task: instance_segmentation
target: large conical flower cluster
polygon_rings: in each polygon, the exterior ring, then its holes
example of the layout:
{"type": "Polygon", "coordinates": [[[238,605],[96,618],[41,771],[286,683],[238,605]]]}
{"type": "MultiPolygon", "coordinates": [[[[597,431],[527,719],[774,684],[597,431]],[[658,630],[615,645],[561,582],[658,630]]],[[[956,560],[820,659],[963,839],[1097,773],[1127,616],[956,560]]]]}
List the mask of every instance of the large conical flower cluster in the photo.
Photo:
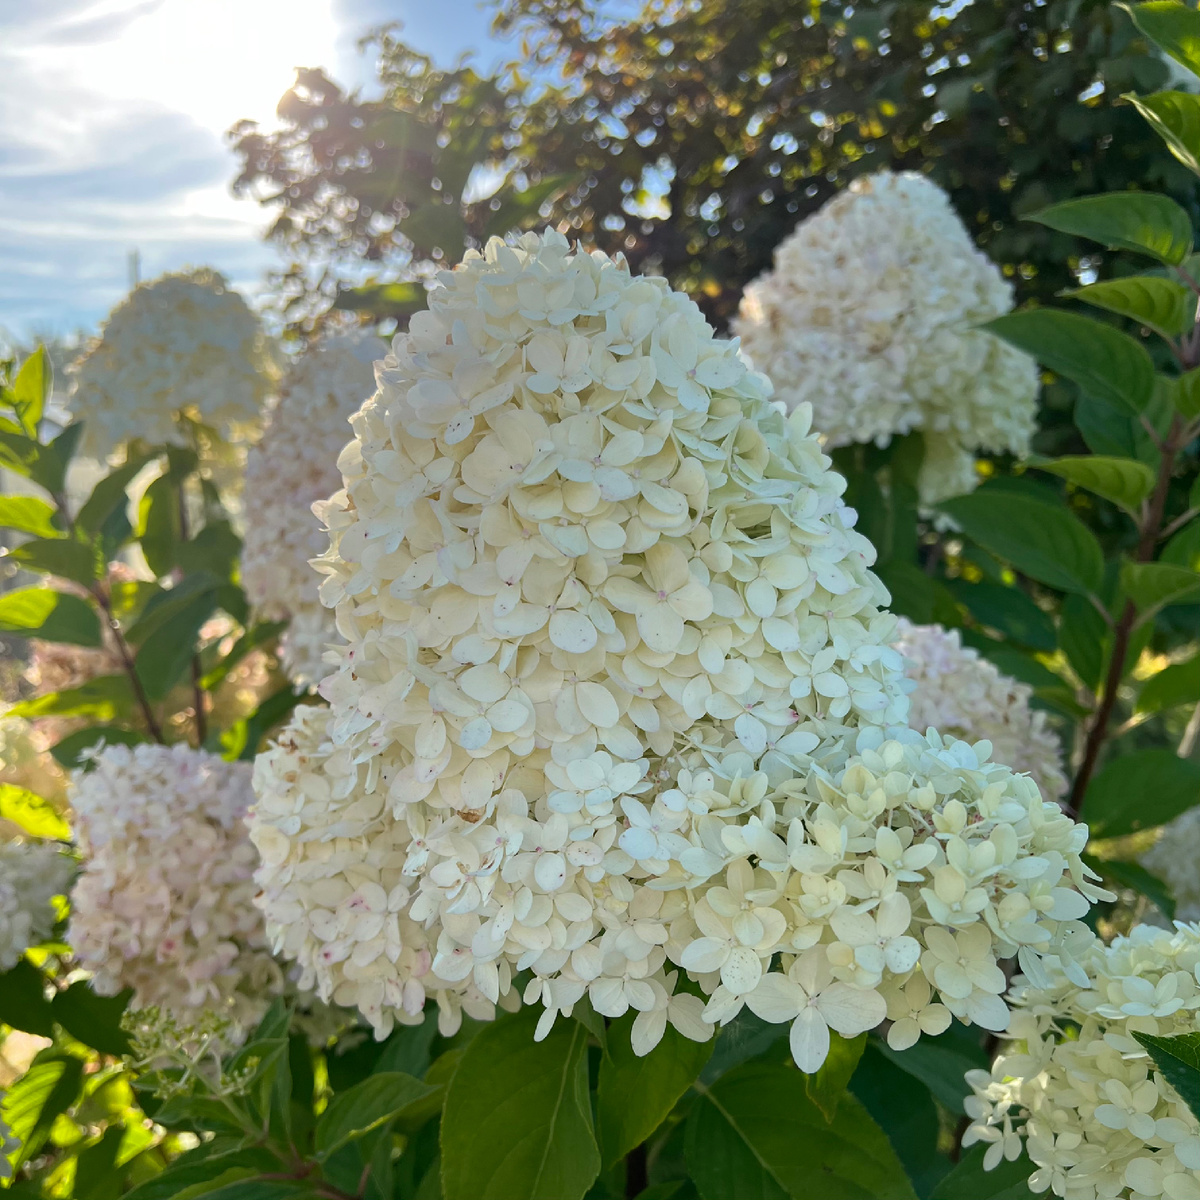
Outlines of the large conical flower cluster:
{"type": "Polygon", "coordinates": [[[243,583],[249,599],[269,617],[291,619],[281,647],[285,668],[293,678],[308,683],[320,678],[325,644],[335,638],[332,613],[321,605],[318,596],[319,577],[308,563],[329,544],[312,510],[313,503],[327,498],[342,486],[337,457],[351,436],[349,417],[374,391],[373,361],[383,355],[386,347],[376,338],[347,335],[329,339],[302,354],[286,376],[264,437],[248,453],[243,501],[248,518],[243,547],[243,583]]]}
{"type": "Polygon", "coordinates": [[[1047,725],[1045,713],[1029,707],[1033,689],[1004,674],[972,648],[963,646],[960,632],[937,625],[916,625],[901,618],[896,648],[906,657],[906,673],[916,686],[910,694],[910,725],[920,733],[933,726],[941,733],[974,743],[983,740],[990,742],[996,760],[1031,776],[1045,797],[1058,800],[1066,793],[1068,782],[1063,772],[1061,744],[1047,725]]]}
{"type": "Polygon", "coordinates": [[[971,1071],[966,1078],[975,1093],[964,1102],[972,1121],[963,1144],[986,1143],[985,1168],[994,1168],[1003,1159],[1016,1160],[1023,1147],[1036,1167],[1029,1180],[1030,1191],[1076,1200],[1193,1200],[1200,1195],[1200,1123],[1132,1033],[1169,1037],[1200,1032],[1200,926],[1178,923],[1173,931],[1144,925],[1106,946],[1094,937],[1083,937],[1067,969],[1052,964],[1042,980],[1017,980],[1013,990],[1015,1009],[1009,1035],[1011,1045],[987,1071],[971,1071]]]}
{"type": "Polygon", "coordinates": [[[776,249],[774,268],[748,287],[734,326],[755,366],[769,375],[787,408],[806,402],[813,405],[813,427],[832,446],[871,442],[885,446],[893,436],[922,429],[926,453],[920,476],[922,497],[927,503],[974,488],[974,451],[1025,453],[1034,428],[1037,373],[1033,360],[975,326],[1012,308],[1012,289],[994,265],[976,248],[945,193],[924,175],[886,172],[863,177],[804,222],[776,249]]]}
{"type": "Polygon", "coordinates": [[[204,269],[174,274],[140,285],[112,311],[100,335],[72,368],[75,378],[69,403],[73,417],[84,422],[81,453],[103,460],[133,437],[154,444],[186,442],[178,418],[190,417],[233,441],[255,426],[277,374],[272,352],[256,314],[218,273],[204,269]]]}
{"type": "Polygon", "coordinates": [[[73,775],[72,802],[83,868],[72,894],[68,938],[80,965],[93,972],[92,985],[99,994],[111,995],[132,987],[134,1008],[159,1007],[185,1025],[209,1009],[227,1016],[242,1033],[253,1025],[284,986],[283,973],[267,951],[261,915],[253,904],[255,852],[246,835],[244,816],[252,800],[250,768],[189,747],[142,744],[106,746],[95,759],[91,770],[73,775]]]}
{"type": "MultiPolygon", "coordinates": [[[[902,664],[869,544],[851,528],[839,479],[808,429],[806,406],[784,418],[732,344],[715,338],[692,301],[602,255],[573,252],[560,235],[490,245],[438,279],[429,304],[377,371],[381,391],[352,420],[356,437],[340,458],[346,486],[323,510],[332,537],[322,592],[348,645],[321,688],[330,710],[305,710],[256,768],[252,836],[262,855],[261,897],[274,943],[304,966],[301,984],[364,1012],[380,1035],[436,997],[448,1019],[516,1001],[512,978],[533,972],[522,999],[544,1006],[543,1031],[585,995],[602,1015],[639,1011],[634,1045],[648,1051],[668,1023],[697,1038],[748,1004],[770,1020],[794,1020],[793,1049],[809,1070],[824,1057],[829,1028],[853,1034],[884,1019],[887,988],[912,982],[925,950],[962,1015],[1002,1024],[994,954],[1044,948],[1088,906],[1079,852],[1085,834],[1027,783],[967,746],[880,731],[906,717],[902,664]],[[710,1004],[676,990],[680,969],[698,981],[710,1004]],[[925,925],[941,925],[946,937],[917,942],[925,925]]],[[[939,1020],[912,990],[906,1011],[927,1029],[939,1020]]]]}

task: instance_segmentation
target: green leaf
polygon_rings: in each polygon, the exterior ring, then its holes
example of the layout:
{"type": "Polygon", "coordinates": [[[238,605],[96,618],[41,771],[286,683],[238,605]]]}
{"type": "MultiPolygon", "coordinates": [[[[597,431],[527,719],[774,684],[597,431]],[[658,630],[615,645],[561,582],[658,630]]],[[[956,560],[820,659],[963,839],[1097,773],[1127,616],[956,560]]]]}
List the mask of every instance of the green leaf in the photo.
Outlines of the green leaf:
{"type": "Polygon", "coordinates": [[[339,310],[361,312],[367,312],[379,318],[406,316],[426,308],[428,292],[422,284],[410,282],[371,284],[339,290],[332,307],[339,310]]]}
{"type": "Polygon", "coordinates": [[[1123,754],[1111,760],[1089,784],[1082,806],[1082,816],[1095,838],[1115,837],[1162,825],[1200,801],[1200,763],[1180,758],[1170,749],[1146,749],[1123,754]]]}
{"type": "Polygon", "coordinates": [[[1127,563],[1123,566],[1121,577],[1124,592],[1145,616],[1171,605],[1182,603],[1193,603],[1200,599],[1200,574],[1187,568],[1168,563],[1154,562],[1150,563],[1127,563]]]}
{"type": "Polygon", "coordinates": [[[1036,1168],[1024,1153],[1014,1161],[1003,1160],[991,1171],[984,1171],[983,1162],[986,1146],[977,1146],[972,1148],[938,1184],[932,1194],[931,1200],[1034,1200],[1037,1194],[1031,1191],[1028,1181],[1036,1168]]]}
{"type": "Polygon", "coordinates": [[[22,1031],[45,1037],[54,1037],[54,1024],[50,1003],[46,997],[46,984],[41,972],[26,959],[21,959],[12,969],[0,975],[0,1022],[22,1031]]]}
{"type": "Polygon", "coordinates": [[[1149,1053],[1159,1071],[1184,1101],[1195,1117],[1200,1117],[1200,1031],[1169,1037],[1148,1034],[1131,1030],[1135,1038],[1149,1053]]]}
{"type": "Polygon", "coordinates": [[[577,1022],[560,1020],[541,1043],[532,1039],[539,1012],[531,1008],[483,1028],[471,1042],[449,1086],[441,1126],[442,1181],[445,1200],[581,1200],[597,1176],[601,1163],[594,1135],[588,1084],[586,1031],[577,1022]]]}
{"type": "Polygon", "coordinates": [[[31,437],[36,437],[38,425],[43,416],[45,404],[52,391],[53,370],[45,346],[41,345],[26,358],[13,384],[12,395],[13,406],[22,426],[31,437]]]}
{"type": "Polygon", "coordinates": [[[36,538],[22,544],[11,551],[8,557],[21,564],[23,568],[66,579],[88,587],[100,576],[104,567],[104,560],[95,547],[85,543],[56,536],[52,538],[36,538]]]}
{"type": "Polygon", "coordinates": [[[974,493],[947,501],[938,506],[973,540],[1031,578],[1066,592],[1095,593],[1100,589],[1103,575],[1103,555],[1099,542],[1084,524],[1064,507],[1052,505],[1028,496],[985,487],[974,493]]]}
{"type": "Polygon", "coordinates": [[[723,1075],[694,1102],[686,1128],[685,1152],[689,1171],[702,1200],[830,1200],[915,1200],[915,1193],[885,1135],[853,1096],[844,1096],[833,1121],[828,1122],[806,1093],[804,1074],[783,1065],[748,1064],[723,1075]]]}
{"type": "Polygon", "coordinates": [[[101,644],[101,630],[98,615],[88,603],[76,596],[57,592],[45,586],[36,586],[14,590],[0,596],[0,632],[97,648],[101,644]]]}
{"type": "Polygon", "coordinates": [[[68,1110],[78,1097],[83,1075],[83,1060],[70,1055],[48,1054],[37,1058],[25,1074],[10,1085],[0,1105],[0,1116],[21,1145],[9,1155],[9,1162],[16,1166],[36,1155],[46,1140],[56,1117],[68,1110]]]}
{"type": "Polygon", "coordinates": [[[1029,354],[1055,373],[1073,381],[1085,392],[1135,415],[1147,406],[1154,390],[1154,367],[1146,348],[1133,338],[1110,325],[1070,312],[1040,308],[1010,313],[981,326],[1029,354]]]}
{"type": "Polygon", "coordinates": [[[1200,175],[1200,109],[1200,97],[1190,93],[1175,91],[1163,91],[1144,97],[1129,93],[1121,97],[1131,102],[1167,145],[1173,155],[1194,173],[1200,175]]]}
{"type": "Polygon", "coordinates": [[[84,717],[105,722],[132,714],[134,699],[128,676],[122,674],[97,677],[77,687],[47,694],[19,702],[9,709],[9,714],[32,720],[43,716],[84,717]]]}
{"type": "Polygon", "coordinates": [[[123,510],[128,501],[127,488],[134,478],[155,455],[136,455],[115,469],[97,483],[77,515],[75,524],[88,533],[96,535],[118,509],[123,510]]]}
{"type": "Polygon", "coordinates": [[[1178,281],[1157,276],[1128,276],[1117,279],[1099,282],[1062,293],[1066,296],[1130,319],[1153,330],[1168,339],[1178,338],[1195,323],[1196,298],[1191,290],[1178,281]]]}
{"type": "Polygon", "coordinates": [[[1172,536],[1165,545],[1160,556],[1160,561],[1169,563],[1195,571],[1200,571],[1200,519],[1194,519],[1172,536]]]}
{"type": "Polygon", "coordinates": [[[386,1072],[374,1074],[346,1092],[335,1095],[315,1127],[317,1157],[323,1160],[351,1141],[360,1138],[400,1116],[404,1110],[438,1090],[409,1075],[399,1072],[386,1072]]]}
{"type": "MultiPolygon", "coordinates": [[[[1156,468],[1162,456],[1139,418],[1096,398],[1080,392],[1074,406],[1074,420],[1088,448],[1098,454],[1136,458],[1156,468]]],[[[1164,396],[1165,403],[1168,408],[1171,402],[1164,396]]]]}
{"type": "Polygon", "coordinates": [[[1191,421],[1200,415],[1200,369],[1194,369],[1169,380],[1169,390],[1173,405],[1186,420],[1191,421]]]}
{"type": "Polygon", "coordinates": [[[141,614],[135,622],[126,626],[125,639],[132,645],[139,645],[190,606],[193,601],[200,597],[216,593],[221,585],[220,580],[206,571],[185,578],[173,587],[160,589],[151,594],[143,606],[141,614]]]}
{"type": "Polygon", "coordinates": [[[1066,598],[1061,609],[1058,631],[1059,644],[1069,663],[1086,687],[1093,692],[1097,690],[1103,677],[1108,655],[1111,651],[1111,635],[1109,627],[1098,609],[1083,596],[1074,595],[1066,598]]]}
{"type": "Polygon", "coordinates": [[[73,770],[84,764],[86,752],[100,745],[136,745],[149,739],[140,732],[111,725],[96,725],[74,731],[63,738],[51,748],[50,752],[57,762],[67,770],[73,770]]]}
{"type": "Polygon", "coordinates": [[[175,554],[175,564],[189,574],[206,570],[223,581],[233,577],[241,552],[242,542],[233,531],[228,521],[220,520],[206,525],[194,538],[177,547],[175,554]]]}
{"type": "Polygon", "coordinates": [[[1005,637],[1040,651],[1051,652],[1058,646],[1052,617],[1044,611],[1020,588],[990,583],[969,583],[959,579],[946,582],[946,586],[957,601],[966,606],[971,615],[982,625],[999,631],[1005,637]]]}
{"type": "Polygon", "coordinates": [[[1105,882],[1114,884],[1119,888],[1128,888],[1149,899],[1170,921],[1175,917],[1175,901],[1168,885],[1137,862],[1114,859],[1101,859],[1088,855],[1082,855],[1084,863],[1102,877],[1105,882]]]}
{"type": "Polygon", "coordinates": [[[660,1044],[647,1055],[639,1057],[632,1050],[631,1035],[636,1014],[631,1013],[612,1024],[607,1035],[608,1054],[601,1057],[596,1098],[597,1134],[605,1167],[613,1164],[648,1139],[667,1117],[675,1105],[695,1080],[713,1052],[713,1041],[698,1043],[689,1040],[668,1024],[660,1044]]]}
{"type": "Polygon", "coordinates": [[[1136,516],[1140,506],[1153,489],[1156,481],[1155,473],[1144,463],[1136,459],[1092,455],[1067,457],[1051,460],[1034,460],[1031,464],[1038,469],[1053,474],[1115,503],[1136,516]]]}
{"type": "Polygon", "coordinates": [[[1169,197],[1151,193],[1124,191],[1072,199],[1039,211],[1026,218],[1062,232],[1087,238],[1113,249],[1123,249],[1145,254],[1167,265],[1177,265],[1183,262],[1192,247],[1192,227],[1187,212],[1169,197]]]}
{"type": "Polygon", "coordinates": [[[65,534],[53,523],[57,510],[51,505],[37,497],[25,495],[0,495],[0,527],[12,529],[37,537],[62,539],[65,534]]]}
{"type": "Polygon", "coordinates": [[[1200,654],[1187,660],[1168,666],[1151,677],[1144,683],[1138,696],[1135,708],[1138,713],[1155,713],[1184,704],[1200,702],[1200,654]]]}
{"type": "Polygon", "coordinates": [[[918,1043],[903,1051],[895,1051],[882,1040],[873,1043],[876,1049],[895,1065],[925,1085],[941,1104],[956,1114],[964,1113],[963,1100],[970,1090],[963,1080],[966,1071],[987,1067],[989,1063],[972,1031],[965,1027],[953,1026],[947,1032],[934,1038],[922,1037],[918,1043]]]}
{"type": "Polygon", "coordinates": [[[1139,31],[1188,70],[1200,75],[1200,13],[1177,0],[1151,0],[1151,2],[1135,4],[1119,3],[1117,7],[1123,8],[1130,16],[1139,31]]]}
{"type": "Polygon", "coordinates": [[[13,822],[31,837],[59,840],[67,840],[70,835],[69,826],[50,804],[30,790],[11,783],[0,783],[0,818],[13,822]]]}
{"type": "Polygon", "coordinates": [[[258,1147],[241,1148],[213,1154],[206,1143],[198,1147],[180,1155],[161,1173],[141,1184],[126,1195],[125,1200],[174,1200],[194,1184],[202,1184],[218,1178],[228,1170],[239,1168],[265,1173],[278,1168],[280,1162],[268,1151],[258,1147]]]}
{"type": "Polygon", "coordinates": [[[213,590],[199,595],[156,628],[142,644],[135,658],[136,673],[150,701],[161,701],[183,677],[197,652],[197,640],[200,630],[217,609],[217,592],[213,590]]]}
{"type": "Polygon", "coordinates": [[[286,630],[288,621],[260,621],[241,635],[226,655],[207,671],[201,680],[201,686],[208,691],[217,687],[238,664],[255,649],[270,642],[286,630]]]}
{"type": "Polygon", "coordinates": [[[133,994],[129,988],[115,996],[101,996],[95,993],[89,981],[77,980],[64,990],[55,994],[50,1005],[53,1018],[77,1040],[103,1054],[119,1056],[130,1052],[129,1039],[119,1024],[133,994]]]}
{"type": "Polygon", "coordinates": [[[156,576],[163,576],[169,573],[176,564],[176,553],[182,538],[180,519],[180,497],[178,481],[169,472],[154,480],[146,490],[139,504],[137,535],[147,563],[156,576]]]}
{"type": "Polygon", "coordinates": [[[831,1030],[829,1055],[817,1073],[805,1076],[805,1086],[808,1097],[817,1106],[828,1121],[834,1121],[842,1097],[847,1093],[847,1088],[867,1044],[867,1036],[865,1032],[850,1040],[831,1030]]]}
{"type": "Polygon", "coordinates": [[[938,1109],[928,1089],[914,1077],[903,1071],[883,1055],[872,1040],[867,1046],[850,1082],[851,1092],[883,1130],[920,1196],[927,1196],[936,1182],[945,1174],[950,1164],[938,1151],[939,1125],[938,1109]]]}

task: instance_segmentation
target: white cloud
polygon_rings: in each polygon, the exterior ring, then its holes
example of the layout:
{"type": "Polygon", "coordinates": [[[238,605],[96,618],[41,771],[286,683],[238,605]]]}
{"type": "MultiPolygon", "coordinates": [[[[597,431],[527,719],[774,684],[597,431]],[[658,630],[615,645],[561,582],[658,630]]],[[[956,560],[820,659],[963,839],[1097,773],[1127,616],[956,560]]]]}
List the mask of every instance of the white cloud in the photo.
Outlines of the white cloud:
{"type": "Polygon", "coordinates": [[[19,4],[0,1],[0,327],[23,337],[35,332],[60,333],[93,328],[126,289],[129,251],[139,250],[144,277],[190,265],[213,265],[241,287],[254,290],[278,258],[260,239],[269,215],[249,200],[235,200],[228,192],[237,164],[222,136],[242,116],[267,122],[298,65],[323,66],[337,78],[364,85],[371,77],[370,65],[357,58],[354,42],[367,26],[401,18],[407,35],[446,64],[464,48],[484,46],[488,19],[475,0],[187,0],[43,0],[19,4]]]}

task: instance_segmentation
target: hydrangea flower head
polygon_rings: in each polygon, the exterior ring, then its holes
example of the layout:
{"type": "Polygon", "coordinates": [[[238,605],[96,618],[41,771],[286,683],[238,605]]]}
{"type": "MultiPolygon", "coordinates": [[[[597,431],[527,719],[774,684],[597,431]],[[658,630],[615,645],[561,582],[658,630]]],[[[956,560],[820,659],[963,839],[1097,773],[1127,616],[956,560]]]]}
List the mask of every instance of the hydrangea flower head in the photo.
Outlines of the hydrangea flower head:
{"type": "Polygon", "coordinates": [[[902,618],[896,647],[906,659],[908,676],[916,686],[910,694],[909,724],[920,733],[933,726],[943,734],[970,742],[989,741],[996,760],[1032,777],[1045,797],[1058,800],[1066,793],[1068,782],[1062,768],[1061,746],[1053,732],[1047,727],[1045,713],[1030,708],[1032,689],[1004,674],[972,648],[962,646],[960,632],[937,625],[916,625],[902,618]]]}
{"type": "Polygon", "coordinates": [[[53,900],[68,891],[76,865],[56,843],[10,842],[0,845],[0,972],[14,967],[28,949],[46,941],[52,933],[58,916],[53,900]]]}
{"type": "Polygon", "coordinates": [[[284,984],[282,972],[266,950],[262,918],[253,903],[255,854],[242,820],[251,801],[250,768],[189,747],[142,744],[107,746],[96,756],[91,770],[73,774],[72,799],[83,867],[72,893],[68,938],[80,965],[93,972],[93,987],[107,996],[132,987],[134,1008],[158,1006],[184,1023],[210,1008],[226,1014],[242,1029],[252,1026],[284,984]]]}
{"type": "Polygon", "coordinates": [[[1010,1046],[987,1071],[970,1071],[966,1077],[974,1093],[964,1101],[972,1121],[963,1145],[986,1144],[985,1168],[992,1169],[1003,1159],[1016,1160],[1024,1146],[1037,1169],[1029,1178],[1031,1191],[1082,1200],[1183,1200],[1200,1195],[1200,1123],[1133,1035],[1134,1031],[1168,1037],[1200,1031],[1200,983],[1200,925],[1177,923],[1173,930],[1141,925],[1106,946],[1093,936],[1082,936],[1070,957],[1050,965],[1039,980],[1017,979],[1011,992],[1015,1009],[1008,1037],[1010,1046]]]}
{"type": "MultiPolygon", "coordinates": [[[[577,251],[554,233],[490,245],[440,277],[429,302],[378,369],[379,393],[352,418],[356,437],[340,457],[346,488],[322,508],[332,538],[321,591],[347,644],[320,689],[330,710],[304,712],[256,766],[252,836],[264,860],[257,876],[272,942],[303,965],[301,984],[364,1012],[381,1036],[435,998],[447,1022],[496,1004],[541,1004],[541,1034],[585,995],[604,1016],[635,1010],[634,1047],[644,1054],[670,1025],[700,1039],[757,994],[787,981],[821,1004],[826,1029],[874,1025],[885,1017],[884,976],[909,979],[920,964],[920,922],[979,926],[988,948],[1050,943],[1058,892],[1068,895],[1054,921],[1088,907],[1072,886],[1083,829],[1042,811],[1035,788],[970,751],[914,739],[936,763],[918,785],[880,765],[887,787],[838,791],[853,746],[882,755],[883,729],[906,719],[905,681],[870,544],[853,530],[838,478],[809,430],[806,405],[785,418],[730,343],[716,339],[694,304],[658,279],[631,277],[622,262],[577,251]],[[981,917],[1002,885],[982,882],[983,858],[1036,856],[1043,828],[1051,842],[1016,890],[1038,900],[1008,904],[995,934],[981,917]],[[1002,825],[995,850],[946,849],[966,826],[964,803],[935,818],[939,786],[979,795],[981,837],[1002,825]],[[923,845],[910,855],[916,832],[874,838],[887,788],[918,794],[923,845]],[[678,989],[681,971],[698,980],[710,1003],[678,989]],[[927,886],[937,916],[919,889],[893,900],[902,879],[927,886]],[[512,979],[527,970],[533,979],[518,997],[512,979]],[[768,970],[778,953],[788,956],[785,975],[768,970]]],[[[769,1011],[800,1019],[799,992],[791,989],[769,1011]]],[[[994,1011],[969,989],[955,1000],[965,1013],[994,1011]]],[[[811,1063],[821,1051],[815,1023],[798,1054],[811,1063]]]]}
{"type": "Polygon", "coordinates": [[[255,426],[278,373],[272,351],[258,319],[242,297],[216,272],[203,269],[164,276],[136,287],[110,314],[100,335],[72,368],[75,378],[69,405],[73,416],[85,423],[79,451],[103,461],[130,439],[139,438],[153,445],[183,441],[178,418],[185,415],[215,430],[221,437],[234,442],[255,426]]]}
{"type": "Polygon", "coordinates": [[[970,490],[975,484],[974,451],[1025,453],[1034,427],[1038,375],[1033,359],[974,327],[1012,308],[1012,289],[994,265],[976,248],[943,190],[921,174],[884,172],[860,178],[804,222],[776,249],[773,269],[748,286],[734,328],[755,366],[769,375],[788,409],[806,402],[813,406],[813,426],[831,446],[871,442],[886,446],[892,437],[917,429],[924,432],[926,452],[919,483],[926,503],[970,490]]]}
{"type": "Polygon", "coordinates": [[[327,340],[304,353],[288,371],[262,440],[248,452],[243,500],[247,518],[243,549],[243,583],[251,602],[270,618],[290,618],[291,625],[281,644],[285,668],[292,677],[307,683],[321,678],[324,645],[336,637],[332,614],[320,604],[318,593],[320,578],[308,563],[329,544],[311,506],[338,491],[342,482],[337,466],[338,455],[351,436],[349,418],[374,391],[373,361],[387,349],[379,339],[348,335],[327,340]]]}
{"type": "Polygon", "coordinates": [[[1166,882],[1176,903],[1176,916],[1187,921],[1200,921],[1200,809],[1193,807],[1186,810],[1161,829],[1155,842],[1140,860],[1143,866],[1166,882]]]}

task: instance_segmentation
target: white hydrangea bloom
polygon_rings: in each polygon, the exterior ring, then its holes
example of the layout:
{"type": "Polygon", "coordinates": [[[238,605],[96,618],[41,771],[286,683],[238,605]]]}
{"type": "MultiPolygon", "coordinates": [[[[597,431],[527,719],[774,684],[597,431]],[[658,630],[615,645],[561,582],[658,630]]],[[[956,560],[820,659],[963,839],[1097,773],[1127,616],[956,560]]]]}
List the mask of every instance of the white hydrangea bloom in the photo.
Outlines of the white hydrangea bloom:
{"type": "Polygon", "coordinates": [[[925,954],[945,953],[953,1011],[1002,1026],[995,954],[1042,947],[1088,907],[1079,851],[1086,833],[983,752],[902,731],[884,745],[882,729],[906,718],[902,665],[867,542],[850,528],[840,480],[808,431],[806,407],[784,418],[729,343],[715,339],[692,301],[600,254],[573,253],[562,236],[490,244],[440,281],[378,372],[380,393],[353,418],[356,437],[340,458],[347,489],[324,507],[332,542],[322,591],[348,644],[322,686],[330,711],[306,710],[256,766],[252,835],[264,862],[257,875],[273,943],[302,964],[301,985],[363,1011],[381,1036],[435,997],[447,1022],[498,1003],[541,1003],[541,1033],[584,996],[606,1017],[637,1010],[636,1049],[649,1051],[667,1024],[700,1039],[747,1004],[802,1027],[793,1044],[808,1070],[821,1056],[821,1031],[869,1028],[887,1014],[886,987],[911,980],[925,954]],[[676,992],[679,968],[698,981],[711,1002],[676,992]],[[935,924],[968,939],[960,955],[933,938],[935,924]],[[958,986],[965,954],[980,985],[958,986]],[[534,978],[519,998],[511,979],[527,969],[534,978]],[[766,973],[779,953],[785,973],[766,973]]]}
{"type": "Polygon", "coordinates": [[[1032,359],[974,326],[1011,310],[1012,289],[995,266],[975,246],[943,190],[921,174],[884,172],[860,178],[804,222],[776,249],[773,269],[748,286],[733,326],[755,366],[770,376],[789,411],[804,402],[813,405],[813,426],[831,446],[871,442],[885,446],[893,436],[923,430],[927,451],[920,478],[922,497],[928,504],[975,487],[974,451],[1026,453],[1034,426],[1038,373],[1032,359]]]}
{"type": "Polygon", "coordinates": [[[73,774],[72,799],[83,867],[72,893],[68,938],[80,965],[93,972],[93,987],[105,996],[132,987],[134,1007],[160,1007],[185,1024],[208,1008],[227,1014],[241,1030],[253,1024],[284,986],[283,974],[266,949],[262,917],[253,904],[255,852],[247,836],[243,817],[253,799],[249,764],[229,762],[182,744],[170,745],[107,746],[95,757],[93,770],[73,774]]]}
{"type": "Polygon", "coordinates": [[[1004,674],[972,648],[962,646],[960,631],[948,630],[939,625],[916,625],[901,617],[898,640],[894,644],[907,661],[906,673],[916,686],[910,694],[909,725],[920,733],[933,726],[945,735],[971,742],[989,741],[996,760],[1031,776],[1046,797],[1057,800],[1067,793],[1068,781],[1063,772],[1060,741],[1047,726],[1045,713],[1030,708],[1031,688],[1004,674]]]}
{"type": "Polygon", "coordinates": [[[972,1122],[963,1144],[986,1143],[985,1167],[992,1169],[1003,1159],[1016,1160],[1023,1145],[1038,1169],[1029,1177],[1031,1191],[1077,1200],[1196,1200],[1200,1195],[1200,1124],[1131,1034],[1135,1032],[1169,1036],[1200,1031],[1200,925],[1177,923],[1174,930],[1141,925],[1106,946],[1093,936],[1082,940],[1065,967],[1050,964],[1042,980],[1017,979],[1011,992],[1015,1009],[1008,1036],[1012,1047],[996,1059],[991,1071],[970,1071],[966,1078],[975,1093],[964,1102],[972,1122]]]}
{"type": "Polygon", "coordinates": [[[325,645],[337,637],[332,614],[319,603],[319,577],[308,562],[327,548],[328,539],[312,512],[313,502],[326,499],[343,485],[336,460],[351,436],[349,418],[374,391],[373,361],[386,353],[386,346],[378,338],[348,335],[330,339],[307,351],[294,363],[284,381],[264,436],[248,453],[243,498],[247,518],[242,557],[243,582],[248,597],[267,617],[293,619],[281,647],[285,669],[295,679],[309,684],[323,676],[322,657],[325,645]]]}
{"type": "Polygon", "coordinates": [[[79,451],[102,460],[132,437],[154,444],[181,442],[179,414],[190,416],[233,442],[254,429],[277,375],[273,354],[257,316],[217,272],[204,269],[164,276],[139,286],[111,312],[100,335],[71,369],[75,377],[69,405],[73,417],[85,423],[79,451]]]}
{"type": "Polygon", "coordinates": [[[1200,808],[1194,807],[1185,811],[1160,830],[1157,841],[1140,859],[1144,866],[1167,883],[1176,902],[1176,916],[1185,921],[1200,921],[1200,808]]]}
{"type": "Polygon", "coordinates": [[[55,843],[13,842],[0,845],[0,972],[13,968],[28,949],[47,940],[53,931],[57,916],[53,898],[67,894],[75,868],[74,862],[62,852],[62,847],[55,843]]]}

